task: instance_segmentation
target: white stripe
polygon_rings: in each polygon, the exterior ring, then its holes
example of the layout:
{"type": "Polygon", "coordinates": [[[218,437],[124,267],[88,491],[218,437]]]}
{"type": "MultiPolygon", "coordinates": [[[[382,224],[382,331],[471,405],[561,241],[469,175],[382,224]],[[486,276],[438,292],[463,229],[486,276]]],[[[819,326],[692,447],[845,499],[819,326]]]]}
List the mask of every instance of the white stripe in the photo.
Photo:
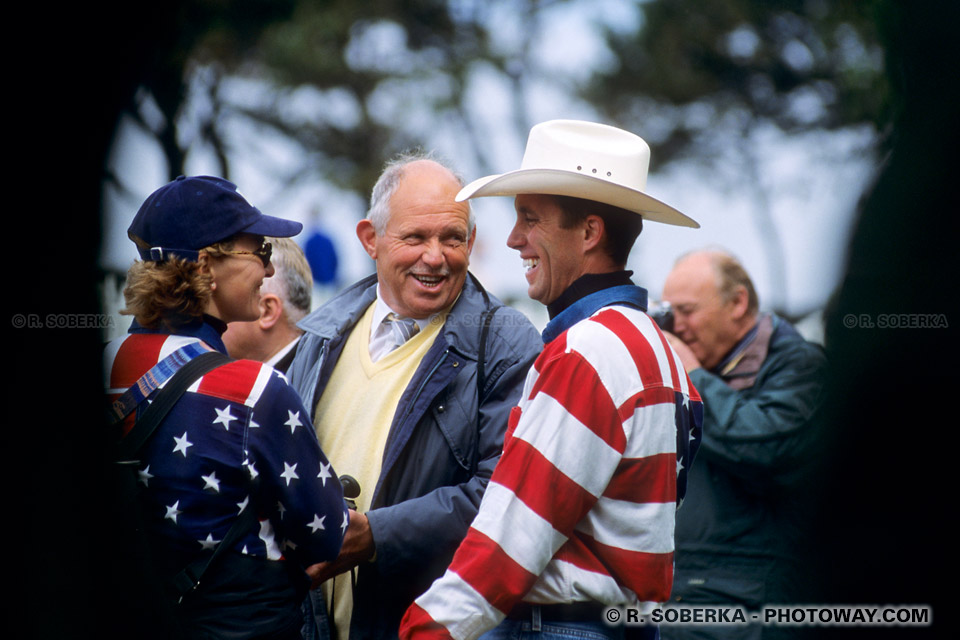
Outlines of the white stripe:
{"type": "Polygon", "coordinates": [[[623,458],[642,458],[663,453],[676,453],[676,427],[675,423],[676,407],[674,403],[663,403],[641,406],[637,407],[632,415],[624,424],[624,428],[628,435],[627,443],[623,458]]]}
{"type": "MultiPolygon", "coordinates": [[[[661,377],[659,381],[645,381],[645,386],[654,386],[661,384],[666,387],[675,388],[673,377],[670,368],[670,359],[664,347],[664,343],[658,328],[648,315],[636,309],[625,308],[620,310],[634,325],[646,339],[656,357],[661,377]]],[[[678,368],[678,374],[684,369],[678,368]]]]}
{"type": "Polygon", "coordinates": [[[530,573],[537,575],[567,538],[556,531],[551,524],[523,503],[510,489],[491,481],[486,490],[478,513],[470,527],[490,538],[500,546],[507,555],[530,573]]]}
{"type": "Polygon", "coordinates": [[[649,553],[668,553],[674,551],[674,527],[676,507],[674,501],[666,503],[636,503],[601,497],[585,518],[577,524],[576,529],[603,544],[629,551],[649,553]]]}
{"type": "Polygon", "coordinates": [[[434,582],[430,589],[416,600],[417,605],[423,609],[437,622],[445,626],[455,640],[465,640],[477,637],[500,622],[506,616],[493,606],[477,591],[457,574],[449,570],[440,578],[434,582]]]}
{"type": "Polygon", "coordinates": [[[620,337],[605,326],[597,322],[586,321],[578,323],[567,332],[567,350],[581,354],[595,371],[616,405],[618,407],[643,388],[634,359],[620,337]]]}
{"type": "Polygon", "coordinates": [[[611,605],[632,605],[637,603],[637,597],[633,591],[619,585],[610,575],[586,570],[568,562],[554,559],[543,572],[538,580],[524,598],[525,603],[545,604],[589,600],[611,605]]]}
{"type": "Polygon", "coordinates": [[[598,496],[602,493],[621,458],[620,454],[589,428],[569,413],[559,401],[544,393],[539,393],[525,410],[513,435],[531,445],[547,458],[554,466],[594,496],[598,496]]]}
{"type": "Polygon", "coordinates": [[[271,377],[276,372],[271,366],[261,365],[258,374],[249,394],[244,404],[249,407],[254,407],[259,400],[263,392],[267,386],[271,377]]]}

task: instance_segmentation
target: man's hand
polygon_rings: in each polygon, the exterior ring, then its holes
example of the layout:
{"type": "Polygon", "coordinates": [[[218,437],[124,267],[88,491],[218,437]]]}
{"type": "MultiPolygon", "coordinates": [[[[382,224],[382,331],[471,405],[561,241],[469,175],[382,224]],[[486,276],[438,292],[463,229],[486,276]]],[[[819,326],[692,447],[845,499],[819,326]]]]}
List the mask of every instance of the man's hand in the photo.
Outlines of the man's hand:
{"type": "Polygon", "coordinates": [[[351,510],[348,526],[339,555],[335,560],[316,564],[307,568],[306,572],[311,579],[311,588],[317,588],[320,584],[328,579],[352,569],[360,563],[373,557],[375,549],[374,541],[367,517],[361,513],[351,510]]]}
{"type": "Polygon", "coordinates": [[[675,351],[680,358],[686,372],[689,372],[702,367],[702,365],[689,347],[677,336],[669,332],[663,331],[664,334],[675,351]]]}

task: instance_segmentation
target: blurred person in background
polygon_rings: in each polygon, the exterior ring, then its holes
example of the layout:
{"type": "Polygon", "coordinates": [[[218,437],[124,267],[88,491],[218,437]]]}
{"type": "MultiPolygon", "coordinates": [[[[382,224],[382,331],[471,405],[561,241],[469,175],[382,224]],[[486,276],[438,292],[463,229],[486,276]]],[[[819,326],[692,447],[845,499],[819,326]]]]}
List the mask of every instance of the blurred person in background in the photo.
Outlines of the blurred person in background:
{"type": "Polygon", "coordinates": [[[275,369],[258,361],[229,359],[221,337],[229,324],[258,318],[261,284],[274,273],[267,236],[288,237],[301,231],[300,223],[267,216],[248,203],[232,183],[212,176],[180,177],[147,197],[127,231],[142,257],[128,271],[125,313],[135,316],[128,334],[108,344],[104,353],[107,394],[118,441],[117,490],[127,492],[117,502],[125,531],[115,532],[116,552],[111,558],[119,592],[144,614],[142,628],[129,630],[130,637],[176,637],[177,630],[189,638],[299,638],[302,621],[301,604],[309,583],[304,567],[337,557],[349,516],[339,483],[317,476],[331,469],[309,424],[308,414],[295,391],[275,369]],[[192,369],[200,362],[212,363],[198,373],[192,369]]]}
{"type": "Polygon", "coordinates": [[[260,290],[259,318],[253,321],[231,323],[222,337],[230,356],[261,361],[284,373],[293,359],[302,331],[296,326],[311,310],[313,282],[309,265],[302,250],[296,242],[289,238],[268,238],[273,250],[271,261],[275,275],[265,280],[260,290]]]}
{"type": "Polygon", "coordinates": [[[462,182],[450,168],[426,155],[411,155],[390,161],[373,188],[368,217],[357,224],[357,237],[375,264],[376,273],[350,286],[299,323],[304,334],[287,375],[309,408],[320,442],[336,468],[359,483],[359,493],[340,557],[309,569],[317,589],[311,590],[305,635],[355,640],[396,637],[402,612],[445,569],[474,516],[502,448],[509,412],[519,399],[524,377],[542,345],[530,320],[486,292],[468,268],[476,231],[469,204],[454,201],[462,182]]]}
{"type": "MultiPolygon", "coordinates": [[[[720,248],[692,252],[678,259],[663,286],[663,299],[670,304],[674,318],[669,339],[702,397],[705,409],[703,435],[698,460],[689,473],[688,498],[677,519],[675,579],[672,600],[676,603],[738,605],[749,611],[768,603],[805,603],[810,596],[810,564],[805,561],[812,513],[807,502],[814,494],[809,483],[817,460],[818,412],[823,402],[827,361],[820,346],[803,339],[790,323],[775,314],[760,312],[758,297],[750,277],[736,258],[720,248]]],[[[796,628],[757,625],[663,627],[663,638],[773,638],[797,633],[796,628]]]]}

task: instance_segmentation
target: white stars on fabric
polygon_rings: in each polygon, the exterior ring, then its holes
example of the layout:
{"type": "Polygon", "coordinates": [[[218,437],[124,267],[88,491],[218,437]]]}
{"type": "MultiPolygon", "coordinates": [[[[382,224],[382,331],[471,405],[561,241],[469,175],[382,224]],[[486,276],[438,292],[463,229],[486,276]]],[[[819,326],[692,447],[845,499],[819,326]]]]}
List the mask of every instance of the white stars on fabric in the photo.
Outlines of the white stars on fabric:
{"type": "Polygon", "coordinates": [[[233,416],[230,410],[232,406],[228,405],[222,409],[215,409],[217,416],[213,421],[212,424],[224,424],[225,430],[229,431],[231,421],[239,419],[235,416],[233,416]]]}
{"type": "Polygon", "coordinates": [[[209,533],[205,540],[199,540],[196,542],[200,543],[203,550],[214,550],[221,540],[215,540],[212,535],[212,533],[209,533]]]}
{"type": "Polygon", "coordinates": [[[341,525],[341,530],[345,533],[349,524],[349,510],[345,510],[343,514],[343,519],[341,525]]]}
{"type": "Polygon", "coordinates": [[[139,480],[141,482],[146,486],[149,486],[149,480],[154,477],[150,472],[150,465],[147,465],[146,467],[138,472],[139,480]]]}
{"type": "Polygon", "coordinates": [[[179,505],[179,499],[174,504],[166,506],[166,513],[164,518],[172,520],[176,525],[178,517],[182,512],[178,509],[179,505]]]}
{"type": "Polygon", "coordinates": [[[324,523],[326,516],[322,516],[322,517],[317,514],[315,514],[312,522],[307,525],[311,530],[313,534],[319,531],[324,531],[325,529],[324,523]]]}
{"type": "Polygon", "coordinates": [[[288,414],[289,418],[283,425],[289,426],[291,430],[292,435],[295,431],[296,427],[304,425],[300,419],[300,412],[298,411],[295,412],[288,410],[288,414]]]}
{"type": "Polygon", "coordinates": [[[320,471],[317,476],[322,482],[322,486],[325,487],[325,483],[326,479],[333,477],[330,471],[332,466],[330,463],[325,464],[321,461],[320,467],[320,471]]]}
{"type": "Polygon", "coordinates": [[[237,514],[241,514],[249,504],[250,498],[248,495],[242,502],[238,503],[236,503],[239,510],[237,514]]]}
{"type": "Polygon", "coordinates": [[[242,464],[247,470],[250,476],[251,480],[258,478],[259,473],[252,462],[251,463],[248,456],[242,464]]]}
{"type": "Polygon", "coordinates": [[[284,472],[279,475],[286,480],[286,485],[289,486],[291,481],[295,479],[299,479],[296,469],[298,463],[294,463],[293,465],[289,465],[288,463],[284,462],[284,472]]]}
{"type": "Polygon", "coordinates": [[[187,455],[187,448],[193,446],[193,443],[189,442],[187,438],[187,432],[184,432],[180,438],[174,437],[176,444],[173,450],[173,454],[174,453],[180,452],[185,459],[187,455]]]}
{"type": "Polygon", "coordinates": [[[216,478],[215,471],[206,476],[202,475],[200,476],[204,481],[204,490],[211,489],[215,492],[220,493],[220,480],[216,478]]]}

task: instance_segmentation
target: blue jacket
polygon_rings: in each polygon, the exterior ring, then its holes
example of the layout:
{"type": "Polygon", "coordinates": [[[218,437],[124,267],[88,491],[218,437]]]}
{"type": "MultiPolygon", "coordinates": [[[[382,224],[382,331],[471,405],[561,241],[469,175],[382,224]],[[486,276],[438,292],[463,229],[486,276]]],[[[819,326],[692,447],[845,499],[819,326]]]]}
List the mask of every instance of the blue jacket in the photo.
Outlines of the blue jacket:
{"type": "MultiPolygon", "coordinates": [[[[819,410],[824,401],[827,360],[820,346],[803,339],[793,326],[778,316],[762,315],[753,334],[747,335],[729,359],[738,362],[732,369],[721,364],[716,372],[699,369],[689,375],[701,395],[705,410],[702,441],[696,461],[689,473],[686,501],[678,513],[676,529],[676,569],[673,600],[683,602],[733,602],[752,609],[766,602],[794,602],[786,598],[799,597],[812,505],[807,502],[812,499],[820,438],[819,410]]],[[[669,630],[663,637],[680,638],[682,630],[669,630]]]]}
{"type": "MultiPolygon", "coordinates": [[[[397,409],[383,452],[382,470],[367,514],[376,546],[375,560],[359,567],[350,639],[396,637],[401,617],[412,601],[443,573],[476,514],[483,493],[501,453],[509,414],[519,399],[526,373],[543,346],[539,334],[527,318],[486,293],[471,274],[437,338],[423,359],[397,409]],[[484,316],[494,309],[485,343],[482,390],[478,388],[478,361],[484,316]]],[[[305,332],[287,377],[313,413],[348,335],[377,295],[375,274],[351,286],[298,324],[305,332]]]]}

